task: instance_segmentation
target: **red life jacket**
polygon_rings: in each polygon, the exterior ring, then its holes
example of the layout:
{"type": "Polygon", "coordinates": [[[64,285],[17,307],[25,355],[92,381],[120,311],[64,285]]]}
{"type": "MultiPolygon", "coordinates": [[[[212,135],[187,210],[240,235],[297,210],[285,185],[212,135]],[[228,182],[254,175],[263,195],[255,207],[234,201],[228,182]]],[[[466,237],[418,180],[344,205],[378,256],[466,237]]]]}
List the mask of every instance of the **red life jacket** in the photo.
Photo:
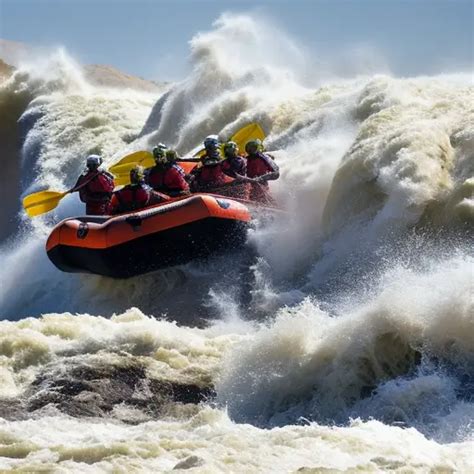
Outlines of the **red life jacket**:
{"type": "Polygon", "coordinates": [[[241,156],[235,156],[237,157],[229,158],[225,159],[222,163],[222,168],[225,173],[230,176],[235,176],[235,172],[236,173],[242,176],[246,175],[247,162],[245,158],[241,156]]]}
{"type": "Polygon", "coordinates": [[[196,179],[198,188],[215,188],[224,185],[227,181],[226,176],[222,169],[222,165],[220,164],[210,166],[204,166],[198,169],[196,179]]]}
{"type": "Polygon", "coordinates": [[[146,181],[154,190],[172,193],[189,192],[189,186],[185,179],[185,171],[178,165],[173,163],[173,165],[164,167],[156,166],[147,171],[146,177],[146,181]]]}
{"type": "Polygon", "coordinates": [[[275,168],[270,161],[271,159],[270,157],[262,153],[258,153],[257,155],[253,156],[247,156],[247,177],[253,178],[264,175],[271,172],[275,171],[275,168]]]}
{"type": "MultiPolygon", "coordinates": [[[[278,171],[278,167],[273,161],[272,157],[260,152],[253,156],[247,156],[247,177],[254,178],[273,172],[278,171]]],[[[273,205],[274,201],[269,192],[269,187],[268,182],[263,182],[261,183],[251,183],[250,189],[249,200],[258,202],[269,205],[273,205]]]]}
{"type": "Polygon", "coordinates": [[[114,180],[111,174],[103,170],[95,171],[88,171],[80,176],[76,183],[75,188],[85,184],[79,191],[80,200],[86,204],[86,214],[91,215],[105,215],[109,213],[110,198],[114,189],[114,180]]]}
{"type": "Polygon", "coordinates": [[[141,184],[139,185],[128,185],[113,194],[111,203],[112,213],[119,213],[128,212],[144,208],[145,206],[156,204],[169,199],[169,197],[160,193],[154,191],[146,185],[141,184]]]}
{"type": "Polygon", "coordinates": [[[114,189],[114,183],[113,176],[105,171],[102,170],[98,171],[89,171],[79,177],[75,187],[79,187],[84,183],[89,182],[79,190],[79,194],[81,201],[87,204],[108,202],[114,189]],[[94,174],[96,176],[91,179],[94,174]]]}

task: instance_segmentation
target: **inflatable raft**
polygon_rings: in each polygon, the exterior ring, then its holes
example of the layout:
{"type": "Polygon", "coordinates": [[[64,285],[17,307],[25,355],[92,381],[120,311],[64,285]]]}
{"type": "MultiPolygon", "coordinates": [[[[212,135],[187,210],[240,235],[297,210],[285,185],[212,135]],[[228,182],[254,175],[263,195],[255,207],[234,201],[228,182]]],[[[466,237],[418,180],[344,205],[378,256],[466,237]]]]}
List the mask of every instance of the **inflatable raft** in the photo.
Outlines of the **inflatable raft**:
{"type": "Polygon", "coordinates": [[[212,253],[242,245],[246,238],[246,230],[251,219],[249,207],[243,203],[229,198],[210,194],[195,194],[188,197],[180,198],[135,212],[113,216],[92,216],[68,218],[59,223],[52,231],[47,241],[46,248],[48,256],[55,266],[65,272],[91,273],[116,278],[126,278],[163,268],[186,263],[194,259],[208,256],[212,253]]]}

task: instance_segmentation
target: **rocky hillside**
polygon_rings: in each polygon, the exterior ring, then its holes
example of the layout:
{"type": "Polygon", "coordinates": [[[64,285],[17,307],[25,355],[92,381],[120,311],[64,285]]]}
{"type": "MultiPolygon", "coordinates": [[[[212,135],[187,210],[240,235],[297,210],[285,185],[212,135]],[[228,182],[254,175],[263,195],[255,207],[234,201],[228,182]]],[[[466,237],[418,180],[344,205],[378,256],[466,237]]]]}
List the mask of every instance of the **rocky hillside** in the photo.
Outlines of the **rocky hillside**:
{"type": "Polygon", "coordinates": [[[149,81],[139,77],[133,76],[107,65],[88,65],[84,67],[85,76],[90,83],[100,86],[128,88],[148,91],[153,92],[163,89],[166,84],[149,81]]]}
{"type": "MultiPolygon", "coordinates": [[[[91,84],[99,86],[127,88],[152,92],[162,90],[168,84],[151,81],[128,74],[113,67],[108,65],[87,65],[83,67],[85,77],[91,84]]],[[[8,77],[21,60],[33,55],[35,48],[29,45],[23,43],[0,39],[0,80],[8,77]]],[[[42,50],[39,54],[46,54],[46,50],[42,50]]]]}

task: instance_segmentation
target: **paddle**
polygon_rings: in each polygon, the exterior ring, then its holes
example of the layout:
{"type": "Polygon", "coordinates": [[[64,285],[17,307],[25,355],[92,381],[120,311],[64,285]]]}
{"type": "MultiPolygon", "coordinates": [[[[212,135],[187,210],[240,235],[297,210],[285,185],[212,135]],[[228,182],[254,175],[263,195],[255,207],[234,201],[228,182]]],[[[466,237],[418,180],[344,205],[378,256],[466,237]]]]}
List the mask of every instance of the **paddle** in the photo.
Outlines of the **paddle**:
{"type": "Polygon", "coordinates": [[[240,150],[244,150],[245,146],[248,141],[258,139],[262,141],[265,139],[265,133],[261,127],[258,123],[252,123],[240,129],[232,136],[230,140],[235,141],[237,145],[240,150]]]}
{"type": "MultiPolygon", "coordinates": [[[[108,170],[115,176],[115,182],[116,186],[128,184],[129,182],[129,175],[130,171],[134,166],[139,165],[143,166],[145,168],[150,168],[154,166],[155,162],[151,153],[147,152],[138,152],[142,154],[141,156],[141,161],[125,163],[119,165],[115,165],[108,170]],[[150,156],[146,156],[147,153],[150,156]]],[[[200,162],[200,158],[180,158],[176,161],[186,163],[196,163],[200,162]]]]}
{"type": "Polygon", "coordinates": [[[23,208],[29,217],[34,217],[50,211],[51,210],[57,207],[61,199],[65,197],[68,194],[80,190],[96,177],[99,173],[95,173],[90,179],[78,186],[70,189],[64,192],[59,192],[47,190],[34,193],[27,196],[22,200],[23,208]]]}
{"type": "Polygon", "coordinates": [[[117,176],[129,173],[132,168],[137,165],[141,165],[145,168],[153,167],[155,163],[152,153],[148,151],[138,151],[126,156],[114,165],[109,168],[109,172],[117,176]]]}
{"type": "Polygon", "coordinates": [[[62,198],[73,190],[70,190],[65,192],[43,191],[31,194],[27,196],[23,199],[23,207],[29,217],[33,217],[47,212],[57,207],[57,206],[62,198]]]}

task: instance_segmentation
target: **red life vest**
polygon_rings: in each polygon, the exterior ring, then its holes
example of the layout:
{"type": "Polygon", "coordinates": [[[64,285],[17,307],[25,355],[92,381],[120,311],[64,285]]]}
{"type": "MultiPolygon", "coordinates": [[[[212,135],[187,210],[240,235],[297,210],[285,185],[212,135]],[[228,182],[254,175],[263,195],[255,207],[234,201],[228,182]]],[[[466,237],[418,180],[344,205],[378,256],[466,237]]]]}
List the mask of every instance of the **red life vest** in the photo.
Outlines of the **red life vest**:
{"type": "Polygon", "coordinates": [[[114,194],[111,203],[112,213],[119,213],[128,212],[144,208],[145,206],[156,204],[169,199],[169,197],[160,193],[154,191],[146,185],[139,184],[141,185],[128,185],[114,194]]]}
{"type": "Polygon", "coordinates": [[[200,168],[197,173],[197,184],[199,188],[213,188],[218,187],[224,185],[227,181],[226,176],[222,169],[222,165],[220,164],[210,166],[204,166],[200,168]]]}
{"type": "Polygon", "coordinates": [[[245,158],[241,156],[235,156],[237,157],[229,158],[225,159],[222,163],[222,168],[225,173],[230,176],[235,176],[235,172],[236,173],[242,176],[246,175],[247,162],[245,158]]]}
{"type": "Polygon", "coordinates": [[[87,182],[89,182],[79,190],[79,195],[82,202],[89,203],[107,202],[109,201],[114,188],[114,183],[113,176],[107,172],[102,170],[100,171],[89,171],[79,177],[75,187],[78,187],[87,182]]]}
{"type": "Polygon", "coordinates": [[[81,175],[76,183],[75,187],[78,187],[86,183],[79,191],[80,200],[86,204],[86,214],[91,215],[104,215],[109,213],[109,205],[111,196],[114,189],[114,181],[113,176],[104,170],[99,171],[89,171],[81,175]]]}
{"type": "MultiPolygon", "coordinates": [[[[273,162],[272,157],[260,152],[253,156],[247,156],[247,177],[254,178],[273,172],[278,171],[277,165],[273,162]]],[[[261,183],[252,183],[250,189],[249,199],[258,202],[269,205],[273,205],[274,201],[269,192],[269,187],[268,182],[263,182],[261,183]]]]}
{"type": "Polygon", "coordinates": [[[185,174],[183,169],[179,165],[173,164],[173,165],[164,167],[156,166],[147,171],[146,178],[146,182],[155,190],[166,192],[176,193],[189,191],[189,186],[185,179],[185,174]]]}
{"type": "Polygon", "coordinates": [[[275,171],[275,169],[270,162],[271,158],[263,153],[258,153],[255,157],[247,156],[247,177],[253,178],[264,175],[271,172],[275,171]]]}

